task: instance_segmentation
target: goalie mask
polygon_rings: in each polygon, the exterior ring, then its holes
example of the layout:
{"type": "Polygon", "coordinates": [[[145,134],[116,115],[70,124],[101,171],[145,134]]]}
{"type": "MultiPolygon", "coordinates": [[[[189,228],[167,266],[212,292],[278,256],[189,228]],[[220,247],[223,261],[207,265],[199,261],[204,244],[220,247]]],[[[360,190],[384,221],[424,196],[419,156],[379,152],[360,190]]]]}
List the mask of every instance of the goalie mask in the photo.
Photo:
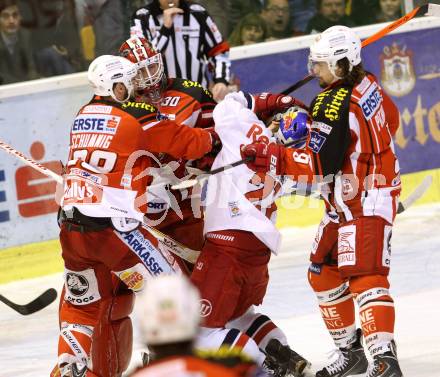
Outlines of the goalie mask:
{"type": "Polygon", "coordinates": [[[138,67],[138,74],[135,79],[136,95],[146,102],[156,105],[160,103],[167,82],[161,53],[157,52],[149,42],[145,38],[133,37],[124,42],[119,49],[121,55],[137,65],[138,67]]]}
{"type": "Polygon", "coordinates": [[[311,122],[311,118],[306,110],[297,106],[292,106],[279,116],[279,128],[275,135],[277,140],[280,144],[292,146],[297,148],[301,148],[305,146],[306,140],[309,134],[311,122]]]}

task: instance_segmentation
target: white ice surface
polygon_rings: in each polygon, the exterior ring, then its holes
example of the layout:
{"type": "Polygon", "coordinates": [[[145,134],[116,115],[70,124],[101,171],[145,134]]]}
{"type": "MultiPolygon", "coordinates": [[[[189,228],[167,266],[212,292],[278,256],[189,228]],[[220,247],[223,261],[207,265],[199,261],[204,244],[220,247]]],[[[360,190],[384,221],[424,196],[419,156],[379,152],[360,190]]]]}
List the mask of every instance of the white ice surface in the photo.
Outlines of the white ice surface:
{"type": "MultiPolygon", "coordinates": [[[[406,377],[440,377],[440,204],[411,208],[397,218],[393,232],[391,290],[396,306],[396,337],[401,365],[406,377]]],[[[270,315],[287,334],[292,347],[311,361],[315,370],[327,363],[327,353],[334,347],[319,315],[316,300],[306,280],[309,248],[313,239],[316,227],[301,229],[283,229],[283,248],[279,256],[271,259],[271,280],[266,299],[260,310],[270,315]]],[[[56,360],[57,338],[57,304],[52,304],[40,312],[23,317],[0,302],[0,377],[31,377],[48,376],[56,360]]],[[[49,287],[59,288],[62,284],[61,273],[36,279],[0,285],[0,293],[20,304],[27,303],[49,287]]],[[[135,333],[135,348],[132,365],[139,363],[139,344],[135,333]]]]}

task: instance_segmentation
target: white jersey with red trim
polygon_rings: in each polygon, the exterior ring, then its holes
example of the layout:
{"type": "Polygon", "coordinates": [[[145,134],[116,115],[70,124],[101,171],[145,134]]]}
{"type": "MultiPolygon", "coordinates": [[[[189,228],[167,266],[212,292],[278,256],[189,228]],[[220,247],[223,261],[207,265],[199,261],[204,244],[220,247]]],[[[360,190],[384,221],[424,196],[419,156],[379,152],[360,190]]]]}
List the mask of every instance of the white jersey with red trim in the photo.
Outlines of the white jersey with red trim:
{"type": "MultiPolygon", "coordinates": [[[[276,254],[281,240],[280,233],[275,226],[276,208],[274,201],[281,187],[279,177],[266,176],[266,180],[264,183],[264,175],[258,175],[243,164],[210,177],[207,186],[204,234],[221,230],[244,230],[252,233],[276,254]]],[[[272,134],[253,112],[232,98],[227,98],[215,107],[214,114],[215,129],[221,140],[223,145],[213,164],[212,169],[227,165],[241,159],[240,147],[258,140],[265,142],[273,141],[272,134]]]]}

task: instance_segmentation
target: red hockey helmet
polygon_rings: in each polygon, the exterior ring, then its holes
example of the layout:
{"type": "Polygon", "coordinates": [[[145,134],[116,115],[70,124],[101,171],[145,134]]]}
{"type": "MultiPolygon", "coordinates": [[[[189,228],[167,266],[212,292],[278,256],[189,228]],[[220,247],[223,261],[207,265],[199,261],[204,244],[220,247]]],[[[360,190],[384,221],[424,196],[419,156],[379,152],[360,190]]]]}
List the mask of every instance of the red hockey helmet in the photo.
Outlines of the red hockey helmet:
{"type": "Polygon", "coordinates": [[[136,90],[136,94],[144,100],[153,104],[161,102],[162,94],[166,85],[166,79],[162,57],[161,53],[156,51],[152,45],[144,38],[133,37],[124,41],[119,50],[120,54],[138,66],[138,74],[135,79],[136,90]]]}

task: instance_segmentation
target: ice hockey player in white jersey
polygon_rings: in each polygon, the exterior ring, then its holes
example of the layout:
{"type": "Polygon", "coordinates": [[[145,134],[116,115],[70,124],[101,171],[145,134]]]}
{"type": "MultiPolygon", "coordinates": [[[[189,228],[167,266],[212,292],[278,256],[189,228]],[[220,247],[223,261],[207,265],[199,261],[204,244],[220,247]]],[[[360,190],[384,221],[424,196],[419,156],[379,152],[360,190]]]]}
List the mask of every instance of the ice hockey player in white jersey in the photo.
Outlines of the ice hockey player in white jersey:
{"type": "MultiPolygon", "coordinates": [[[[281,187],[279,177],[270,174],[265,177],[250,170],[245,164],[210,177],[207,186],[204,234],[206,239],[203,249],[196,263],[191,279],[200,291],[202,299],[202,312],[204,326],[198,343],[199,348],[241,347],[245,353],[249,353],[277,376],[302,376],[304,370],[308,364],[307,360],[289,348],[286,337],[282,331],[265,315],[255,312],[254,306],[262,303],[268,283],[268,265],[272,251],[275,255],[280,245],[281,236],[275,226],[276,206],[274,201],[281,187]]],[[[272,133],[247,106],[247,102],[242,92],[229,95],[214,110],[215,129],[221,140],[223,147],[214,162],[212,169],[229,164],[240,159],[240,147],[258,140],[268,143],[273,140],[272,133]]]]}

